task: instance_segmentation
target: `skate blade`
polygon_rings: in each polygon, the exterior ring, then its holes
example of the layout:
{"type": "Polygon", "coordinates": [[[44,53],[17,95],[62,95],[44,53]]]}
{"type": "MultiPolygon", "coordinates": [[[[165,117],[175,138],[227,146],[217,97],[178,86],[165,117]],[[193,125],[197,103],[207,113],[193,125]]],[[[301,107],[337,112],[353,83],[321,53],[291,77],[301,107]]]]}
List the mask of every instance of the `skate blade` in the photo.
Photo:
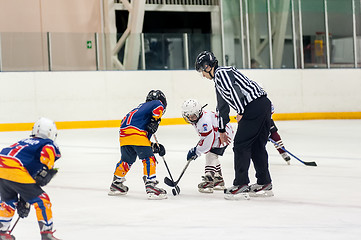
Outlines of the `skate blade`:
{"type": "Polygon", "coordinates": [[[227,200],[250,200],[250,196],[248,192],[244,192],[246,193],[230,194],[224,194],[224,198],[227,200]]]}
{"type": "Polygon", "coordinates": [[[161,194],[157,195],[153,193],[148,193],[147,196],[149,200],[160,200],[167,199],[167,195],[165,194],[161,194]]]}
{"type": "Polygon", "coordinates": [[[274,196],[274,194],[272,190],[268,190],[270,191],[263,191],[255,192],[251,192],[249,193],[250,197],[270,197],[274,196]]]}
{"type": "Polygon", "coordinates": [[[202,193],[213,193],[213,188],[198,188],[198,191],[202,193]]]}
{"type": "Polygon", "coordinates": [[[227,188],[224,186],[217,186],[213,188],[214,190],[221,191],[227,188]]]}
{"type": "Polygon", "coordinates": [[[125,195],[128,193],[126,192],[121,192],[117,190],[113,191],[115,190],[111,190],[108,192],[108,196],[116,196],[125,195]]]}

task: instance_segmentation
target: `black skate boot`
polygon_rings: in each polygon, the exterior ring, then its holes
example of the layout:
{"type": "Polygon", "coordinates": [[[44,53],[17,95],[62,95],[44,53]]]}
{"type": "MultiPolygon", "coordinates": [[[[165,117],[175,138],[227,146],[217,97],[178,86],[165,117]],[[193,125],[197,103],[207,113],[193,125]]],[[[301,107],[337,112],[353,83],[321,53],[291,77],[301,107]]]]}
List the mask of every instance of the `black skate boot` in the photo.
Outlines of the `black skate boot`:
{"type": "Polygon", "coordinates": [[[117,178],[116,176],[113,177],[113,181],[110,187],[110,190],[108,194],[110,196],[124,195],[128,193],[129,188],[122,183],[126,181],[126,179],[124,178],[117,178]]]}
{"type": "Polygon", "coordinates": [[[289,155],[285,152],[281,153],[282,158],[285,160],[288,165],[290,165],[290,161],[291,159],[289,155]]]}
{"type": "Polygon", "coordinates": [[[214,188],[212,189],[217,190],[223,190],[225,189],[225,185],[224,180],[222,176],[216,176],[214,179],[214,188]]]}
{"type": "Polygon", "coordinates": [[[240,185],[229,187],[231,188],[224,189],[224,198],[228,200],[238,200],[243,199],[248,200],[250,199],[249,192],[249,187],[246,183],[245,185],[240,185]]]}
{"type": "Polygon", "coordinates": [[[12,235],[11,235],[6,231],[0,231],[0,240],[15,240],[15,237],[12,235]]]}
{"type": "Polygon", "coordinates": [[[42,240],[61,240],[53,236],[53,233],[56,231],[52,231],[48,230],[50,231],[42,231],[41,234],[42,240]]]}
{"type": "Polygon", "coordinates": [[[250,185],[250,191],[249,195],[252,197],[270,197],[274,196],[272,189],[272,183],[261,185],[257,184],[254,184],[250,185]]]}
{"type": "Polygon", "coordinates": [[[167,194],[166,190],[165,190],[161,188],[156,187],[156,185],[160,182],[156,181],[146,181],[145,184],[146,192],[148,196],[148,199],[155,200],[159,200],[168,198],[167,197],[166,193],[167,194]]]}
{"type": "Polygon", "coordinates": [[[202,176],[202,181],[199,185],[198,183],[198,191],[202,193],[213,193],[214,183],[214,178],[213,180],[212,176],[206,175],[207,176],[202,176]]]}

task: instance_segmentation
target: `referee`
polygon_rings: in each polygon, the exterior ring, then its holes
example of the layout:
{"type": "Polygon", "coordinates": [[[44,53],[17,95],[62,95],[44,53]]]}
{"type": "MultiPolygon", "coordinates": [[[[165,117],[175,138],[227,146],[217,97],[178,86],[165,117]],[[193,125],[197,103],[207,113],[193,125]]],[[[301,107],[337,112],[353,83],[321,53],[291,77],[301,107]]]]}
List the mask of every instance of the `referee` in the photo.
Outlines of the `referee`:
{"type": "Polygon", "coordinates": [[[230,106],[237,112],[238,127],[234,139],[234,145],[233,149],[234,155],[234,162],[235,178],[233,182],[233,186],[224,190],[226,199],[248,199],[252,196],[273,196],[272,187],[272,182],[268,167],[268,156],[266,148],[271,125],[271,102],[267,97],[267,93],[255,82],[249,79],[234,67],[226,67],[218,66],[218,62],[213,53],[208,51],[203,51],[197,57],[195,67],[197,71],[202,73],[203,77],[214,81],[216,90],[217,104],[217,110],[219,118],[219,128],[221,143],[229,144],[231,140],[225,133],[225,126],[230,120],[229,118],[230,106]],[[248,186],[250,182],[248,174],[251,158],[256,172],[257,183],[248,186]]]}

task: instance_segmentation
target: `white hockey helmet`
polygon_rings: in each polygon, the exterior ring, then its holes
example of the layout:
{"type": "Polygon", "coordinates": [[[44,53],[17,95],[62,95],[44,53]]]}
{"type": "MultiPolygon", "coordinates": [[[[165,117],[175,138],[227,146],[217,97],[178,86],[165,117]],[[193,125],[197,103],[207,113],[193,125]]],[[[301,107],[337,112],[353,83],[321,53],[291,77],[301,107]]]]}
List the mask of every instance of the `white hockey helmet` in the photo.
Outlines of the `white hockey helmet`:
{"type": "Polygon", "coordinates": [[[202,114],[202,110],[203,108],[199,102],[197,100],[193,99],[189,99],[185,101],[184,102],[182,106],[182,115],[186,122],[191,123],[195,123],[198,121],[202,114]]]}
{"type": "Polygon", "coordinates": [[[40,119],[36,121],[33,127],[31,137],[37,137],[45,139],[50,139],[54,141],[56,140],[57,134],[58,131],[54,122],[54,121],[51,120],[47,118],[41,117],[40,119]]]}

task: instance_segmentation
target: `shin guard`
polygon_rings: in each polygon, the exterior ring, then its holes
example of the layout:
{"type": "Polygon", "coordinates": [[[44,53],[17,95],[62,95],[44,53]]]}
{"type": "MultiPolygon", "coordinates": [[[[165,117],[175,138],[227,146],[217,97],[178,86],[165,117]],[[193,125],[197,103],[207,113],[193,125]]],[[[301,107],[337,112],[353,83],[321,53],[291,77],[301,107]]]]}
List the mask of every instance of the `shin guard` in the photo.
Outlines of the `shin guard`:
{"type": "Polygon", "coordinates": [[[277,131],[272,133],[271,132],[270,138],[275,141],[278,145],[274,144],[275,147],[280,154],[284,153],[285,151],[281,148],[284,147],[282,140],[280,136],[277,131]]]}
{"type": "Polygon", "coordinates": [[[10,226],[11,221],[15,213],[16,206],[15,205],[15,201],[9,201],[7,202],[1,202],[0,209],[0,231],[4,231],[4,232],[8,230],[10,226]]]}
{"type": "Polygon", "coordinates": [[[52,204],[51,204],[49,196],[44,191],[44,193],[29,202],[29,203],[34,204],[35,209],[40,231],[48,231],[52,230],[53,225],[52,212],[51,208],[52,204]]]}
{"type": "Polygon", "coordinates": [[[119,178],[124,178],[130,169],[131,168],[131,164],[126,163],[128,162],[124,162],[121,160],[117,163],[116,168],[114,174],[116,176],[119,178]]]}
{"type": "Polygon", "coordinates": [[[143,170],[144,178],[148,181],[156,178],[156,160],[154,156],[152,156],[148,158],[142,160],[143,166],[143,170]]]}

